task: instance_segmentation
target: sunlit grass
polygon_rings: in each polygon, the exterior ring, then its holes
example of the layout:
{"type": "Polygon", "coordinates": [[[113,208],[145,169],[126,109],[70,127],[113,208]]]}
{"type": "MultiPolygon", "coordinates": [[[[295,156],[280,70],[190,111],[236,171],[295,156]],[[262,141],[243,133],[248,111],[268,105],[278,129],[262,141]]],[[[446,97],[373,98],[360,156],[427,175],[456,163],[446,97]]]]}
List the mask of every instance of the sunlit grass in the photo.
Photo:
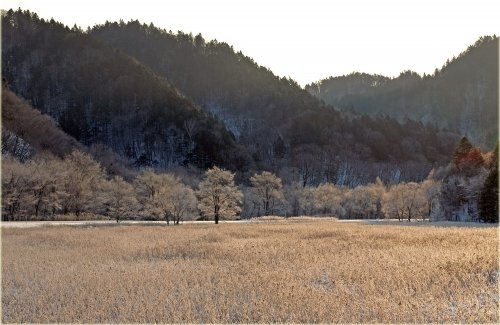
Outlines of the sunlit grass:
{"type": "Polygon", "coordinates": [[[2,229],[2,322],[143,322],[192,323],[281,322],[394,322],[454,322],[498,322],[499,295],[498,286],[497,228],[456,228],[410,227],[302,220],[295,222],[170,226],[49,227],[30,229],[2,229]]]}

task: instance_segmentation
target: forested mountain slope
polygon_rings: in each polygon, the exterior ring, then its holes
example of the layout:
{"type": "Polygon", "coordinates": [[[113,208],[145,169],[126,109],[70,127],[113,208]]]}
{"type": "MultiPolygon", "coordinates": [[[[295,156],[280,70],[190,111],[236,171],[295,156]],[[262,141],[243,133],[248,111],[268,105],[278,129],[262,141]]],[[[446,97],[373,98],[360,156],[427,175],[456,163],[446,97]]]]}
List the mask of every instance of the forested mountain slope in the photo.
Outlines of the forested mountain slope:
{"type": "Polygon", "coordinates": [[[85,145],[104,143],[120,154],[135,161],[137,165],[164,167],[179,164],[191,164],[204,168],[213,164],[218,164],[235,169],[244,167],[251,159],[243,156],[232,136],[223,125],[198,108],[163,78],[156,76],[152,71],[128,56],[95,39],[76,28],[70,29],[57,22],[40,19],[34,13],[11,10],[2,14],[2,76],[6,79],[13,91],[30,101],[35,108],[53,117],[63,130],[85,145]]]}
{"type": "Polygon", "coordinates": [[[8,89],[7,85],[2,85],[2,154],[6,154],[11,155],[23,161],[29,159],[36,152],[46,150],[61,158],[70,153],[76,149],[82,149],[82,145],[58,128],[54,121],[48,116],[33,108],[25,101],[17,96],[8,89]]]}
{"type": "Polygon", "coordinates": [[[222,165],[247,174],[255,169],[271,171],[280,175],[286,181],[301,181],[304,185],[325,182],[351,186],[372,181],[379,175],[384,181],[417,180],[424,178],[433,166],[445,163],[459,139],[457,135],[418,122],[406,121],[400,123],[394,119],[339,111],[321,102],[290,79],[280,78],[241,53],[235,53],[229,45],[215,41],[206,42],[200,35],[175,34],[133,21],[126,23],[107,23],[84,32],[75,27],[71,29],[53,21],[47,22],[28,12],[3,12],[2,56],[3,62],[2,72],[14,91],[30,101],[34,107],[52,116],[63,129],[84,144],[103,142],[125,157],[131,158],[139,165],[166,167],[176,164],[192,164],[203,168],[211,164],[222,165]]]}
{"type": "Polygon", "coordinates": [[[375,115],[386,115],[400,119],[409,118],[424,122],[432,122],[465,136],[487,148],[491,148],[498,140],[498,107],[499,85],[498,78],[499,64],[499,41],[497,36],[481,38],[456,58],[447,61],[441,70],[436,69],[432,76],[426,75],[422,76],[410,71],[403,72],[399,77],[393,79],[381,76],[356,73],[345,76],[328,78],[306,86],[307,90],[326,103],[334,105],[340,108],[375,115]]]}
{"type": "Polygon", "coordinates": [[[326,180],[341,183],[351,183],[348,179],[355,178],[364,182],[374,179],[375,175],[381,174],[386,178],[395,171],[403,169],[407,178],[421,177],[431,164],[445,161],[458,139],[455,135],[444,132],[432,127],[427,128],[418,123],[408,122],[400,124],[389,118],[370,118],[361,115],[340,113],[331,106],[326,106],[302,89],[291,79],[277,77],[269,70],[255,63],[252,59],[234,51],[229,45],[216,41],[206,42],[201,35],[193,36],[180,32],[176,34],[134,21],[126,23],[106,23],[95,27],[90,31],[91,35],[127,53],[149,67],[159,75],[166,77],[179,89],[206,110],[221,118],[255,159],[260,168],[277,172],[285,166],[297,169],[304,183],[317,183],[326,180]],[[414,167],[414,173],[409,172],[414,167]]]}

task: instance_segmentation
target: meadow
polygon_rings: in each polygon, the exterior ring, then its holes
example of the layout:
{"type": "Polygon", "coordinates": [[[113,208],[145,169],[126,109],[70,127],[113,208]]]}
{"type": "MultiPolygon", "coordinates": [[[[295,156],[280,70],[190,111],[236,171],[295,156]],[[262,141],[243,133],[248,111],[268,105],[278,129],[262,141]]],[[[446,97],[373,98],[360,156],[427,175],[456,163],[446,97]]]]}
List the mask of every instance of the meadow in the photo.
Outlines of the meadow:
{"type": "Polygon", "coordinates": [[[2,323],[30,323],[114,323],[118,322],[151,323],[337,323],[427,323],[431,322],[464,323],[498,323],[499,300],[498,227],[416,227],[323,221],[302,220],[294,222],[280,222],[209,224],[187,224],[179,226],[144,225],[90,226],[69,227],[63,226],[42,227],[27,229],[2,229],[2,323]]]}

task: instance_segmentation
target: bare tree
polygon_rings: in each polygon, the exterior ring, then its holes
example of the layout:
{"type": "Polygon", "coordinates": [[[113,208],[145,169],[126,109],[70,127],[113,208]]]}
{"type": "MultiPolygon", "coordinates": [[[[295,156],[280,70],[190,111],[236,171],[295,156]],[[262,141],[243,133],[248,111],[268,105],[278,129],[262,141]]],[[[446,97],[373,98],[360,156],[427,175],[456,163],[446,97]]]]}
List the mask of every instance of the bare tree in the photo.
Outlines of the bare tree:
{"type": "Polygon", "coordinates": [[[230,172],[216,167],[214,167],[205,173],[203,181],[199,184],[199,188],[196,194],[199,199],[199,204],[198,206],[203,215],[214,218],[216,224],[218,224],[220,218],[234,218],[241,210],[240,206],[242,199],[242,194],[234,184],[234,174],[230,172]]]}

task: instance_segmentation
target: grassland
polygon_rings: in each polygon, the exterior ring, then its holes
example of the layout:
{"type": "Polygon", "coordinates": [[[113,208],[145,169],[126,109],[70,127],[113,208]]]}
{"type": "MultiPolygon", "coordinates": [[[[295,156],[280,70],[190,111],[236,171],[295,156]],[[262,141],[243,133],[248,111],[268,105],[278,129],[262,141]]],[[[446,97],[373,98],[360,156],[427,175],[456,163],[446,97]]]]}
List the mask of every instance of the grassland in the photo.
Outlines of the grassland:
{"type": "Polygon", "coordinates": [[[498,269],[498,241],[497,228],[409,227],[390,225],[371,225],[330,221],[291,222],[169,226],[143,226],[51,227],[2,230],[2,322],[90,322],[205,323],[272,322],[413,323],[444,322],[461,323],[480,322],[497,323],[499,306],[498,269]]]}

